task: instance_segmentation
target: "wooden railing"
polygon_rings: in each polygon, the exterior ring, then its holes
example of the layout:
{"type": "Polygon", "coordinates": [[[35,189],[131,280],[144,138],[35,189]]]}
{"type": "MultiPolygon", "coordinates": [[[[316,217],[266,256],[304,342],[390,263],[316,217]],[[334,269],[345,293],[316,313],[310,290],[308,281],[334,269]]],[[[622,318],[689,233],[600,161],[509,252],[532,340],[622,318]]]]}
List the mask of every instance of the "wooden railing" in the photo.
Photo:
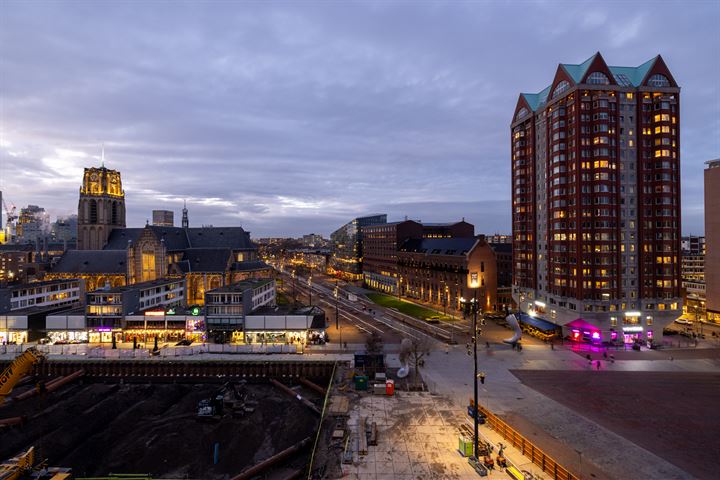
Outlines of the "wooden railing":
{"type": "Polygon", "coordinates": [[[481,406],[479,411],[486,416],[488,425],[508,441],[511,445],[519,450],[522,454],[528,458],[544,472],[556,480],[580,480],[580,477],[573,474],[561,465],[526,438],[510,426],[504,421],[481,406]]]}

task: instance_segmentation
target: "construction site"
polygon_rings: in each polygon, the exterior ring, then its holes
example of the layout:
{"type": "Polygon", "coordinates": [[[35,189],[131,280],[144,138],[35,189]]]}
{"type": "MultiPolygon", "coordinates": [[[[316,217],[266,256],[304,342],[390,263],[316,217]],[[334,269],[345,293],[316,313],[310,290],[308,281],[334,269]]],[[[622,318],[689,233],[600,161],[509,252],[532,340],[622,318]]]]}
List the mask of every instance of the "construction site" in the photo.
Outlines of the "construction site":
{"type": "Polygon", "coordinates": [[[319,424],[325,389],[334,366],[331,362],[254,362],[250,361],[158,362],[117,362],[61,361],[26,362],[27,375],[15,384],[11,395],[6,394],[13,367],[23,367],[17,359],[12,365],[2,365],[4,402],[0,409],[0,456],[5,462],[0,468],[0,479],[31,478],[160,478],[249,479],[261,474],[265,478],[296,478],[306,472],[319,424]]]}

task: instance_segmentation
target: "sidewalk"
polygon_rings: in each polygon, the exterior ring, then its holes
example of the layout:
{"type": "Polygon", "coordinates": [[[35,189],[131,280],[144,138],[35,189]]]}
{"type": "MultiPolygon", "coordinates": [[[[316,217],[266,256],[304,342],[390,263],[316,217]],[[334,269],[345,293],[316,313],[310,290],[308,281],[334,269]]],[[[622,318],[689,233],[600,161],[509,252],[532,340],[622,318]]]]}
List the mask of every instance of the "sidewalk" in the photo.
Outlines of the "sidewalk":
{"type": "MultiPolygon", "coordinates": [[[[626,478],[631,470],[637,478],[685,479],[692,477],[674,465],[590,420],[579,413],[524,385],[510,370],[515,369],[550,371],[576,370],[585,371],[590,375],[598,373],[588,370],[587,360],[570,350],[560,349],[552,350],[539,346],[518,351],[492,348],[479,353],[479,369],[486,373],[486,382],[480,387],[479,403],[504,419],[561,464],[574,472],[579,463],[579,450],[582,454],[582,478],[590,478],[591,472],[597,478],[626,478]]],[[[432,391],[448,396],[457,408],[465,409],[473,393],[473,374],[472,359],[467,356],[464,347],[456,347],[447,354],[434,352],[427,360],[422,373],[432,391]]],[[[681,371],[692,368],[701,371],[718,371],[712,360],[697,360],[677,361],[662,360],[628,361],[618,360],[613,365],[603,365],[604,370],[681,371]]]]}

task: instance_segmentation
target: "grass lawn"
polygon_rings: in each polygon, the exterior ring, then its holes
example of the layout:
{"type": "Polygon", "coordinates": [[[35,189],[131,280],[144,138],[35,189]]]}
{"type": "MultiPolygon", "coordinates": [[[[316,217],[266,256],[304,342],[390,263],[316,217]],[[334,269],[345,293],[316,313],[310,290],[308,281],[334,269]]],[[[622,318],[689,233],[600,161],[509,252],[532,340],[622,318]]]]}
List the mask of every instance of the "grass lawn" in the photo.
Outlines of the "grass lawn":
{"type": "Polygon", "coordinates": [[[368,293],[367,295],[368,299],[381,306],[389,308],[394,308],[405,314],[422,320],[426,320],[432,317],[436,317],[443,320],[452,320],[453,318],[415,304],[409,302],[403,301],[391,296],[379,293],[368,293]]]}
{"type": "Polygon", "coordinates": [[[276,291],[276,301],[277,305],[288,305],[291,303],[287,297],[282,293],[278,291],[276,291]]]}

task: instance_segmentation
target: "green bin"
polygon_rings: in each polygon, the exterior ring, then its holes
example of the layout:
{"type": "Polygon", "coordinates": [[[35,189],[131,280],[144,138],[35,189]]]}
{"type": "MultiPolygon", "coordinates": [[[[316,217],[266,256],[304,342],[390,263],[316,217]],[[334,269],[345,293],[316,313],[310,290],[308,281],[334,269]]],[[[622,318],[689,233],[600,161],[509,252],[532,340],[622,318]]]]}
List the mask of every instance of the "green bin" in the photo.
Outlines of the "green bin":
{"type": "Polygon", "coordinates": [[[459,447],[458,449],[461,454],[466,457],[473,457],[473,452],[474,446],[472,440],[469,438],[461,436],[459,439],[459,447]]]}
{"type": "Polygon", "coordinates": [[[363,375],[359,375],[354,377],[355,387],[356,390],[367,390],[368,388],[368,376],[363,375]]]}

